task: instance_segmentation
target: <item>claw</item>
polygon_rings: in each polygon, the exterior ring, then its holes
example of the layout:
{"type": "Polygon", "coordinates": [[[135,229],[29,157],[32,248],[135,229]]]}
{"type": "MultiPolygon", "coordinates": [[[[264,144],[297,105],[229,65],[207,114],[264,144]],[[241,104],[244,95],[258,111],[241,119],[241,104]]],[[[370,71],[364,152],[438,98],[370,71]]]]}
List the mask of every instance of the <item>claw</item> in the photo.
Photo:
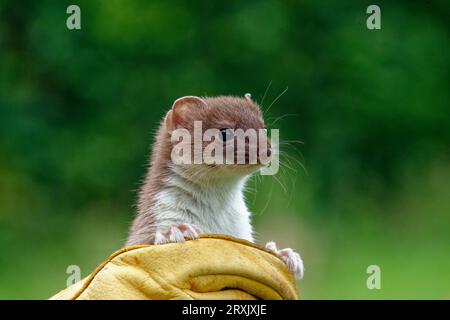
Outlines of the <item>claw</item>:
{"type": "Polygon", "coordinates": [[[168,243],[177,243],[184,242],[185,238],[194,239],[199,237],[200,231],[197,227],[189,224],[180,224],[178,225],[173,225],[167,229],[157,230],[154,243],[156,245],[168,243]]]}
{"type": "Polygon", "coordinates": [[[303,262],[299,254],[292,249],[288,248],[278,250],[274,241],[267,243],[265,247],[273,251],[284,261],[288,268],[297,280],[303,278],[304,272],[304,267],[303,262]]]}

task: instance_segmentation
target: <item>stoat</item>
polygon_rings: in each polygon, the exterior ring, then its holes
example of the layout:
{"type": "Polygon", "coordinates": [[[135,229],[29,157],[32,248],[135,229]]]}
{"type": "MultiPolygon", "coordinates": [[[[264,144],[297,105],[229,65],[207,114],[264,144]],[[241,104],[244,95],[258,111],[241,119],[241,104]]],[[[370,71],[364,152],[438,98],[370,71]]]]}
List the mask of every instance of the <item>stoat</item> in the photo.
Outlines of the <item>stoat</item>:
{"type": "MultiPolygon", "coordinates": [[[[250,148],[248,138],[245,141],[244,163],[237,163],[238,151],[234,141],[238,137],[233,135],[237,129],[258,131],[265,130],[263,116],[259,107],[251,98],[249,93],[243,98],[229,96],[205,97],[188,96],[177,99],[160,124],[152,150],[149,170],[139,194],[138,211],[130,230],[127,245],[148,244],[162,244],[172,242],[182,242],[187,238],[196,238],[202,233],[228,235],[254,242],[250,213],[244,199],[244,188],[247,179],[265,165],[260,158],[261,151],[270,157],[271,147],[269,140],[263,147],[257,146],[257,161],[250,162],[249,152],[250,148]],[[208,129],[217,129],[213,140],[221,146],[213,154],[219,150],[228,155],[226,147],[233,140],[231,162],[214,163],[203,161],[181,162],[174,159],[174,149],[178,139],[173,139],[176,133],[178,138],[180,132],[194,137],[184,145],[192,148],[191,154],[183,154],[190,159],[195,158],[194,152],[205,152],[209,142],[195,142],[195,126],[200,123],[203,135],[208,129]]],[[[266,247],[276,252],[296,277],[301,278],[303,274],[303,264],[299,254],[289,248],[278,250],[274,242],[269,242],[266,247]]]]}

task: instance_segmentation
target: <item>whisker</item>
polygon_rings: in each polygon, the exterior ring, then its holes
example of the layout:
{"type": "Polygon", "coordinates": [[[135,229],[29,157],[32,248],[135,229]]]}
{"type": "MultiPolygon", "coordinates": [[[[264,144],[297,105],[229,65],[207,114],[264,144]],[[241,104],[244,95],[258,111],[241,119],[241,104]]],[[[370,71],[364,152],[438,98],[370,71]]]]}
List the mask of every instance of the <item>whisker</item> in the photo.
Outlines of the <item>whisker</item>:
{"type": "MultiPolygon", "coordinates": [[[[292,114],[285,114],[275,118],[269,125],[269,127],[271,127],[277,123],[279,121],[287,117],[292,116],[298,116],[298,114],[294,114],[290,113],[292,114]]],[[[273,117],[272,117],[268,119],[273,119],[273,117]]]]}
{"type": "Polygon", "coordinates": [[[267,94],[269,89],[270,89],[272,82],[272,80],[271,80],[268,85],[265,91],[261,101],[261,106],[263,106],[264,100],[267,94]]]}
{"type": "MultiPolygon", "coordinates": [[[[291,192],[286,207],[287,208],[289,207],[292,201],[294,192],[291,192]]],[[[295,190],[296,183],[296,179],[292,179],[292,190],[295,190]]]]}
{"type": "MultiPolygon", "coordinates": [[[[306,161],[305,160],[303,153],[295,146],[291,144],[293,143],[287,142],[282,142],[278,144],[282,145],[286,145],[290,147],[301,159],[302,161],[306,161]]],[[[303,142],[299,142],[297,143],[301,143],[303,142]]]]}
{"type": "Polygon", "coordinates": [[[261,215],[265,212],[268,207],[273,194],[273,186],[274,184],[272,179],[271,181],[271,185],[269,190],[269,194],[266,201],[264,206],[262,210],[261,209],[257,215],[261,215]]]}
{"type": "Polygon", "coordinates": [[[280,185],[285,193],[287,193],[287,189],[286,188],[276,176],[277,175],[273,175],[273,177],[280,185]]]}
{"type": "MultiPolygon", "coordinates": [[[[296,173],[297,173],[297,170],[293,168],[292,167],[285,164],[286,163],[281,164],[280,162],[280,165],[285,167],[291,170],[296,173]]],[[[286,159],[289,164],[290,165],[291,165],[291,161],[290,163],[289,159],[286,158],[286,159]]]]}
{"type": "Polygon", "coordinates": [[[304,142],[300,140],[283,140],[282,142],[287,144],[296,143],[304,145],[304,142]]]}
{"type": "Polygon", "coordinates": [[[283,95],[287,92],[288,88],[287,86],[286,89],[280,94],[276,97],[265,111],[265,113],[267,113],[275,102],[283,95]]]}
{"type": "Polygon", "coordinates": [[[294,157],[285,152],[283,152],[283,156],[293,161],[294,161],[302,168],[306,175],[310,175],[309,174],[306,168],[301,161],[300,161],[294,157]]]}

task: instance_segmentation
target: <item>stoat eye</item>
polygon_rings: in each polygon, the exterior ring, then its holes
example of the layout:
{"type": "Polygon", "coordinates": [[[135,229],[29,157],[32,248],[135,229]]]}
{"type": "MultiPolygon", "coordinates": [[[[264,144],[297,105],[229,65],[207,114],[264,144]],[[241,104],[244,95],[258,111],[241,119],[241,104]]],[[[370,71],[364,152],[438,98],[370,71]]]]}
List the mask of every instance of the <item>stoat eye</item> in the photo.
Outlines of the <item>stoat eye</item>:
{"type": "Polygon", "coordinates": [[[222,141],[226,141],[232,138],[233,136],[232,130],[228,128],[222,128],[220,129],[221,137],[222,141]]]}

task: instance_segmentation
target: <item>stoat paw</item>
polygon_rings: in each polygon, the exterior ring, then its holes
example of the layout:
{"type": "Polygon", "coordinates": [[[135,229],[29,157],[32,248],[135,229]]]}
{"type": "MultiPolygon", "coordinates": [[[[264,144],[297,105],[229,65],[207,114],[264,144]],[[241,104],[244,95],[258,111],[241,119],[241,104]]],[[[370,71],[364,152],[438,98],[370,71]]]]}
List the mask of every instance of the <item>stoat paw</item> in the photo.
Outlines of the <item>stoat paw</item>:
{"type": "Polygon", "coordinates": [[[288,268],[297,280],[303,278],[304,272],[304,267],[303,262],[299,254],[292,249],[291,248],[287,248],[279,250],[277,248],[275,242],[268,242],[265,247],[273,251],[284,261],[288,268]]]}
{"type": "Polygon", "coordinates": [[[169,228],[157,230],[154,243],[156,245],[168,243],[175,243],[184,242],[186,238],[194,239],[199,237],[200,231],[197,227],[189,224],[180,224],[174,225],[169,227],[169,228]]]}

